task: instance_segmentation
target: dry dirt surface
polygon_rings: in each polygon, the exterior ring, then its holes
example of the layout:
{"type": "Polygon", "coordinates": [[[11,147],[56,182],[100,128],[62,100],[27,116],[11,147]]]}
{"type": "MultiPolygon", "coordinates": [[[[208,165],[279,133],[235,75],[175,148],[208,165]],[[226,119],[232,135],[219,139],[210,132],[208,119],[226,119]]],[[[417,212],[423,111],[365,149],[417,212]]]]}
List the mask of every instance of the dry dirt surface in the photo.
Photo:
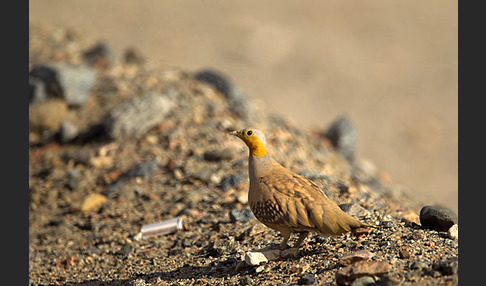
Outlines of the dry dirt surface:
{"type": "Polygon", "coordinates": [[[342,138],[354,138],[352,126],[341,129],[343,133],[331,138],[325,129],[306,131],[298,128],[286,118],[267,114],[244,95],[239,87],[223,74],[212,71],[191,72],[176,68],[146,67],[149,60],[132,48],[118,57],[75,30],[29,25],[29,81],[31,89],[29,115],[29,285],[297,285],[301,284],[340,285],[375,283],[379,285],[458,285],[458,240],[450,231],[425,227],[418,217],[423,204],[406,193],[372,162],[352,158],[354,144],[338,144],[342,138]],[[351,234],[328,238],[311,235],[299,250],[258,265],[245,263],[245,253],[279,245],[282,236],[263,226],[246,212],[248,183],[246,146],[227,132],[252,125],[265,131],[275,157],[284,166],[315,181],[329,197],[350,213],[373,226],[351,234]],[[183,228],[173,233],[146,238],[139,236],[142,225],[182,217],[183,228]]]}
{"type": "Polygon", "coordinates": [[[431,0],[427,1],[308,1],[304,3],[288,0],[260,1],[256,0],[236,1],[173,1],[89,0],[79,1],[45,0],[41,1],[29,1],[29,20],[33,23],[75,27],[94,39],[108,43],[113,53],[121,55],[126,48],[136,46],[150,60],[146,64],[167,65],[190,71],[213,67],[230,76],[244,90],[246,95],[269,112],[283,115],[301,128],[324,128],[338,116],[346,113],[359,133],[356,155],[370,159],[380,168],[389,172],[395,181],[429,204],[440,204],[458,213],[458,1],[431,0]]]}

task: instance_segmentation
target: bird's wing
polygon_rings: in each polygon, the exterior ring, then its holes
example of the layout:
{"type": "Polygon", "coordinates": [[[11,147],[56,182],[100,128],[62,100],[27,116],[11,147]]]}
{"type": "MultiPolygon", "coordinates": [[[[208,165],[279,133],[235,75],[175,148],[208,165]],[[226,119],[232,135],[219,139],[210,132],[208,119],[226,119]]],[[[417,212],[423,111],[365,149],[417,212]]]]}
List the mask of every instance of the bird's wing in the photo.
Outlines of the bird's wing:
{"type": "Polygon", "coordinates": [[[281,169],[276,172],[270,172],[258,179],[259,190],[267,192],[273,196],[274,209],[278,210],[278,222],[293,228],[297,229],[318,231],[324,234],[338,234],[350,230],[345,221],[340,221],[350,219],[336,204],[332,202],[318,186],[310,180],[292,172],[286,169],[281,169]]]}

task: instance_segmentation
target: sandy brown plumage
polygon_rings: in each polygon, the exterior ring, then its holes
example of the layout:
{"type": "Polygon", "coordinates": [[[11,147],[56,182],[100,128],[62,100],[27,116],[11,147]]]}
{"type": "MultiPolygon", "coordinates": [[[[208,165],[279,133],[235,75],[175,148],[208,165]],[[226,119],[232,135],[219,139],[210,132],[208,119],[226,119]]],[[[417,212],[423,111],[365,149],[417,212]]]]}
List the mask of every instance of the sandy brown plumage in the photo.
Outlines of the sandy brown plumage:
{"type": "Polygon", "coordinates": [[[265,225],[280,232],[284,238],[280,248],[285,249],[292,233],[299,233],[299,238],[293,247],[299,247],[310,232],[316,232],[324,236],[343,234],[351,230],[366,225],[344,212],[331,200],[325,194],[314,182],[287,169],[274,160],[268,152],[268,147],[264,134],[257,129],[248,128],[239,131],[235,131],[231,133],[244,141],[249,148],[249,168],[250,186],[248,198],[250,207],[256,218],[265,225]]]}

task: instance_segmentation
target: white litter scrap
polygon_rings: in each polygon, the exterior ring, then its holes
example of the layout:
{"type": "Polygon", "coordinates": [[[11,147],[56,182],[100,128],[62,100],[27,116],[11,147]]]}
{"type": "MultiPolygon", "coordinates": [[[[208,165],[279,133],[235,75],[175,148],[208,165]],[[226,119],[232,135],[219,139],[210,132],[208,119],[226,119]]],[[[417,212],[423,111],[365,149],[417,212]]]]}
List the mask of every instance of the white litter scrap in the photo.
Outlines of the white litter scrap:
{"type": "Polygon", "coordinates": [[[141,230],[141,234],[142,238],[146,238],[148,237],[164,235],[173,233],[179,230],[183,229],[182,217],[177,217],[172,219],[171,219],[150,224],[144,225],[142,226],[141,230]]]}

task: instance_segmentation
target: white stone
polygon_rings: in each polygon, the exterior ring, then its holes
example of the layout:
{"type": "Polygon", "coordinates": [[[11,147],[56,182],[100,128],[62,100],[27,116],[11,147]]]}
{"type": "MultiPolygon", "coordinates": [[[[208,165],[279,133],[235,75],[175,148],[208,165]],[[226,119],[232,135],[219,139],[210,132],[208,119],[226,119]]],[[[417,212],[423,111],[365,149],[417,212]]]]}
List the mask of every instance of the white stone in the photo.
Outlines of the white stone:
{"type": "Polygon", "coordinates": [[[455,240],[458,240],[458,226],[459,225],[455,224],[449,228],[448,233],[448,237],[455,240]]]}

